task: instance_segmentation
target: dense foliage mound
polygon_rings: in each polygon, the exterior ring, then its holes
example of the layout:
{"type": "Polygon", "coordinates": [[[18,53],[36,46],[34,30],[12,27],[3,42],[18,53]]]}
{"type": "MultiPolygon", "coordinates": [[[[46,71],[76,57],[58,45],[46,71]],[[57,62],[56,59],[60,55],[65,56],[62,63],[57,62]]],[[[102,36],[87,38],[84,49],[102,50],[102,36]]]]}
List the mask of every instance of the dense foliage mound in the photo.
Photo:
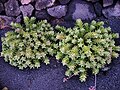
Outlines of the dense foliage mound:
{"type": "Polygon", "coordinates": [[[16,31],[10,31],[5,34],[5,37],[2,37],[2,51],[1,55],[4,56],[5,61],[10,63],[11,65],[16,66],[20,69],[27,68],[27,67],[32,68],[36,68],[40,67],[40,63],[43,62],[46,64],[49,64],[49,61],[48,56],[52,55],[56,52],[54,51],[55,43],[55,37],[53,29],[49,23],[45,20],[39,22],[35,22],[36,20],[36,18],[32,17],[30,19],[27,17],[24,18],[24,24],[26,25],[22,25],[17,23],[13,23],[11,24],[14,30],[16,31]]]}
{"type": "Polygon", "coordinates": [[[71,77],[69,76],[76,75],[80,75],[80,78],[81,82],[86,80],[87,76],[87,72],[88,70],[92,70],[92,73],[96,75],[97,73],[98,75],[99,70],[105,66],[106,64],[110,64],[111,62],[112,57],[115,58],[113,57],[117,58],[119,56],[117,52],[115,51],[120,51],[120,47],[119,46],[115,46],[115,42],[114,40],[115,38],[119,38],[119,34],[115,33],[112,33],[110,27],[104,28],[104,22],[100,22],[92,21],[91,24],[85,23],[83,23],[79,18],[76,22],[76,24],[73,28],[69,28],[67,29],[64,27],[60,26],[56,26],[56,30],[58,31],[56,38],[58,39],[59,43],[58,42],[59,48],[57,52],[56,59],[60,59],[62,60],[62,64],[67,66],[67,70],[65,74],[65,75],[71,77]]]}

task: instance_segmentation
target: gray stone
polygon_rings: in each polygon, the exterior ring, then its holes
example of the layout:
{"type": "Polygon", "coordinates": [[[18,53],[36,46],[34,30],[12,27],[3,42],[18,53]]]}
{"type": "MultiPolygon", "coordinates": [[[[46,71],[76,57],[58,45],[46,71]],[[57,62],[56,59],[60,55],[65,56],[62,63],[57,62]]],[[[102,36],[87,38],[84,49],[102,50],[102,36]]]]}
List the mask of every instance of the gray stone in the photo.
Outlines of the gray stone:
{"type": "Polygon", "coordinates": [[[33,0],[20,0],[22,4],[22,5],[27,4],[28,4],[33,0]]]}
{"type": "Polygon", "coordinates": [[[9,88],[5,87],[1,90],[9,90],[7,89],[9,88]]]}
{"type": "Polygon", "coordinates": [[[47,9],[48,14],[49,14],[54,17],[59,18],[60,18],[66,15],[67,10],[67,6],[65,5],[57,5],[59,6],[55,6],[47,9]]]}
{"type": "Polygon", "coordinates": [[[66,4],[70,2],[70,0],[59,0],[60,4],[66,4]]]}
{"type": "Polygon", "coordinates": [[[0,14],[4,9],[4,7],[2,3],[0,3],[0,14]]]}
{"type": "Polygon", "coordinates": [[[37,0],[35,6],[36,10],[46,9],[44,8],[49,7],[53,5],[55,1],[56,0],[37,0]]]}
{"type": "Polygon", "coordinates": [[[27,16],[31,16],[34,9],[34,7],[30,4],[26,5],[20,6],[20,10],[21,10],[24,17],[27,16]]]}
{"type": "Polygon", "coordinates": [[[103,13],[106,18],[113,17],[119,17],[120,15],[120,3],[118,3],[113,7],[106,8],[102,10],[103,13]]]}
{"type": "Polygon", "coordinates": [[[6,15],[11,16],[18,16],[20,14],[20,10],[19,5],[17,0],[9,0],[9,1],[5,3],[5,7],[6,15]]]}
{"type": "Polygon", "coordinates": [[[95,11],[97,15],[97,16],[101,16],[102,12],[102,8],[101,4],[97,2],[97,3],[94,4],[95,11]]]}
{"type": "Polygon", "coordinates": [[[92,4],[84,1],[82,0],[74,0],[70,3],[69,8],[68,15],[66,15],[67,17],[65,18],[71,18],[71,16],[73,20],[79,19],[79,18],[83,20],[90,20],[95,18],[96,16],[94,9],[92,4]]]}
{"type": "Polygon", "coordinates": [[[16,19],[17,24],[18,23],[21,23],[22,19],[22,15],[19,15],[16,19]]]}
{"type": "Polygon", "coordinates": [[[103,0],[103,7],[105,7],[109,6],[113,4],[113,0],[103,0]]]}
{"type": "Polygon", "coordinates": [[[2,29],[6,27],[9,27],[12,21],[13,22],[16,20],[12,17],[4,16],[5,15],[0,15],[0,29],[2,29]]]}
{"type": "Polygon", "coordinates": [[[39,19],[43,19],[41,20],[45,19],[49,20],[50,19],[50,15],[48,14],[46,10],[39,10],[41,11],[36,11],[35,13],[35,17],[39,19]]]}

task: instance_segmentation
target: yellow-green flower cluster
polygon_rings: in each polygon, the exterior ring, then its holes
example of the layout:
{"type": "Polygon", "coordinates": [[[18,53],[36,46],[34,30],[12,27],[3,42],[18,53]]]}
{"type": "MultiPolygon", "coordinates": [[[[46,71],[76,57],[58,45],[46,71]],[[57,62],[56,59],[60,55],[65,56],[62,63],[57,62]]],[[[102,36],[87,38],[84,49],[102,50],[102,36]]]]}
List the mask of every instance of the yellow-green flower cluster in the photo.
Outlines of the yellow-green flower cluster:
{"type": "Polygon", "coordinates": [[[53,29],[49,23],[45,20],[39,22],[35,22],[36,20],[36,18],[32,17],[30,19],[27,17],[25,17],[24,20],[24,26],[20,24],[16,23],[11,23],[12,26],[15,31],[11,31],[6,33],[4,38],[3,36],[2,39],[2,51],[1,55],[4,56],[5,61],[10,63],[11,65],[16,66],[20,69],[27,68],[27,67],[32,68],[36,68],[40,67],[40,63],[43,62],[46,64],[48,64],[50,63],[48,57],[49,56],[53,56],[54,52],[55,54],[55,49],[53,48],[56,48],[55,43],[55,35],[53,29]]]}
{"type": "Polygon", "coordinates": [[[56,37],[58,40],[59,41],[58,46],[59,47],[57,52],[56,59],[60,59],[62,60],[62,64],[67,66],[68,68],[65,74],[67,76],[76,75],[80,75],[80,78],[81,82],[86,81],[87,76],[87,72],[90,68],[91,69],[93,74],[97,74],[101,68],[105,66],[105,64],[110,64],[111,62],[111,58],[113,57],[117,58],[118,57],[118,53],[115,51],[120,51],[120,47],[119,46],[115,46],[115,42],[114,40],[115,38],[119,38],[119,34],[117,33],[112,33],[110,27],[104,28],[104,22],[100,22],[92,21],[91,24],[85,23],[83,23],[79,18],[76,22],[75,26],[73,28],[69,28],[67,29],[64,27],[60,26],[56,26],[56,30],[58,31],[56,37]]]}

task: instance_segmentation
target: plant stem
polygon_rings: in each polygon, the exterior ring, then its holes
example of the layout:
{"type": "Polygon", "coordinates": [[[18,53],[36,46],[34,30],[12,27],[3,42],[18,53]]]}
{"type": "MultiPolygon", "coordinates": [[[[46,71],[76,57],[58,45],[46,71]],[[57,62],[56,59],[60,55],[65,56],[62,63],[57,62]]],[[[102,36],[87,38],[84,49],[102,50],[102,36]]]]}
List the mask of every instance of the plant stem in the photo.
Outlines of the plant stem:
{"type": "Polygon", "coordinates": [[[75,75],[72,75],[68,77],[63,79],[63,82],[65,82],[69,79],[75,75]]]}

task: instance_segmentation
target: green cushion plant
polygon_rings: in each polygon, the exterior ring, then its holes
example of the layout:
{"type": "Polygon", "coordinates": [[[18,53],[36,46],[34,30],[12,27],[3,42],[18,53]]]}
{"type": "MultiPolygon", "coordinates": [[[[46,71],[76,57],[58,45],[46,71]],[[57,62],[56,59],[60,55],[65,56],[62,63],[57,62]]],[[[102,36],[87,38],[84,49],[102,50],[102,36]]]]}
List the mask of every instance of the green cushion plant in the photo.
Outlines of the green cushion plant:
{"type": "Polygon", "coordinates": [[[10,31],[6,33],[5,32],[5,37],[2,37],[2,51],[1,55],[4,56],[5,61],[10,63],[11,65],[16,66],[20,69],[27,68],[27,67],[32,68],[36,68],[40,67],[40,63],[43,62],[46,64],[48,64],[50,63],[48,57],[49,56],[54,56],[52,55],[56,52],[54,48],[56,48],[55,43],[55,35],[53,29],[49,23],[45,20],[38,22],[36,22],[36,18],[35,17],[27,18],[29,17],[24,17],[24,25],[23,25],[16,23],[11,23],[11,25],[15,31],[10,31]]]}
{"type": "Polygon", "coordinates": [[[110,64],[111,62],[112,57],[115,58],[116,58],[120,55],[116,52],[119,51],[120,51],[120,47],[119,46],[115,46],[115,42],[114,40],[115,38],[119,38],[119,34],[117,33],[112,33],[110,27],[105,28],[103,25],[104,25],[104,22],[97,22],[93,20],[90,24],[86,23],[83,23],[79,18],[76,22],[75,26],[72,28],[67,28],[60,26],[56,26],[56,31],[58,32],[56,38],[59,41],[58,46],[59,47],[57,52],[56,59],[61,60],[63,65],[65,65],[67,66],[67,70],[65,73],[66,76],[70,77],[74,75],[78,75],[81,77],[79,77],[81,82],[86,81],[87,75],[87,71],[91,69],[93,74],[95,75],[99,73],[99,70],[105,66],[106,64],[110,64]]]}

